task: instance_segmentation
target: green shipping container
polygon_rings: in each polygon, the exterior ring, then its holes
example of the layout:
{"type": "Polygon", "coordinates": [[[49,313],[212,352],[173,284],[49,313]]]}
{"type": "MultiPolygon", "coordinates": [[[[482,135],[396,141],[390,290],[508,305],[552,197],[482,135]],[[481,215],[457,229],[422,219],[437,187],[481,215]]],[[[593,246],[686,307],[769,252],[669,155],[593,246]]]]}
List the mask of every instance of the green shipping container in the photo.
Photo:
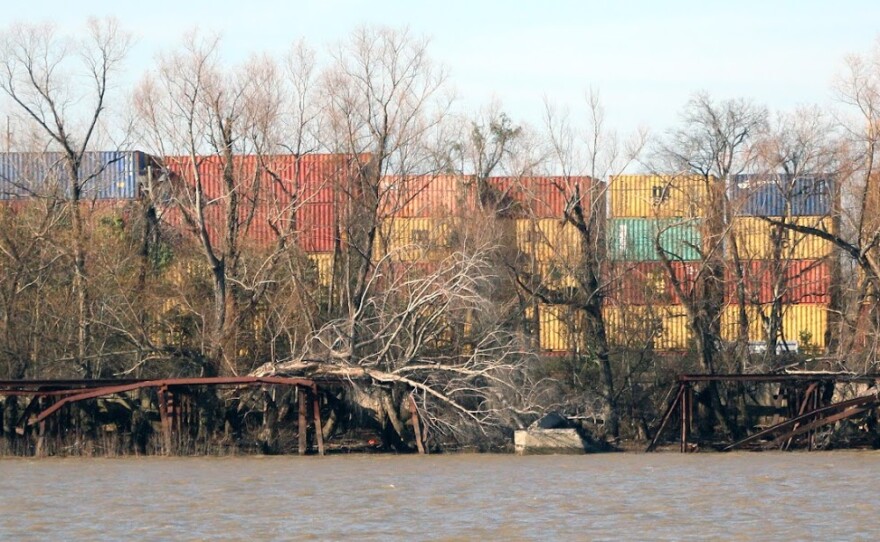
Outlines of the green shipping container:
{"type": "Polygon", "coordinates": [[[625,261],[658,261],[660,258],[655,248],[655,238],[659,233],[661,246],[666,251],[670,259],[676,261],[693,261],[700,260],[701,237],[700,230],[700,223],[699,219],[663,218],[654,219],[642,218],[618,218],[609,220],[608,237],[609,259],[625,261]]]}

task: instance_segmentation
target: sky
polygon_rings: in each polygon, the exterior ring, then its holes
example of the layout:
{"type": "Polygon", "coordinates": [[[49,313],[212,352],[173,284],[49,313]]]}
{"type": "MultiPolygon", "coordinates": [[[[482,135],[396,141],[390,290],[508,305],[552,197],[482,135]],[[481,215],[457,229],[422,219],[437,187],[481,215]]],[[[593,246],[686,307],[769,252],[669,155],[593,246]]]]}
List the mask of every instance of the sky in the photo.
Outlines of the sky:
{"type": "Polygon", "coordinates": [[[138,39],[127,63],[127,80],[136,81],[152,64],[158,52],[172,48],[193,28],[222,34],[224,55],[231,62],[241,62],[252,53],[282,54],[299,38],[322,51],[341,41],[358,25],[408,26],[412,33],[430,38],[430,55],[448,68],[463,110],[474,110],[495,99],[515,121],[540,125],[545,99],[576,114],[586,112],[584,95],[590,87],[599,89],[609,124],[624,132],[643,126],[660,133],[674,124],[683,105],[695,91],[704,90],[718,98],[748,97],[775,110],[788,110],[803,104],[833,105],[832,81],[847,54],[869,51],[880,34],[880,0],[762,0],[711,1],[707,0],[572,1],[456,0],[435,1],[337,0],[286,1],[254,0],[151,0],[147,2],[84,0],[33,0],[7,3],[2,9],[4,21],[53,22],[63,30],[81,31],[88,16],[116,16],[138,39]]]}

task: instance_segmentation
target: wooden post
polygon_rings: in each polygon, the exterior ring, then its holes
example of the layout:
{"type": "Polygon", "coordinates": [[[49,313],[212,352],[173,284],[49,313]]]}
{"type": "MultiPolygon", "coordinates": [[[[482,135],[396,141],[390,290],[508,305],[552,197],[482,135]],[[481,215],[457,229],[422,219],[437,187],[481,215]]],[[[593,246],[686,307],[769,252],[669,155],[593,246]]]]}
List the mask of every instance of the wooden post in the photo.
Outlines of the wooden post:
{"type": "Polygon", "coordinates": [[[417,449],[419,454],[426,454],[426,450],[423,443],[423,437],[416,403],[412,394],[409,397],[410,408],[417,449]]]}
{"type": "MultiPolygon", "coordinates": [[[[43,457],[45,453],[46,425],[46,419],[40,421],[38,427],[38,436],[36,445],[35,454],[38,457],[43,457]]],[[[39,402],[39,410],[42,411],[45,407],[45,398],[41,395],[38,400],[39,402]]]]}
{"type": "Polygon", "coordinates": [[[688,401],[687,384],[681,383],[684,388],[681,397],[680,407],[681,409],[681,421],[680,452],[684,454],[687,450],[688,417],[688,407],[689,409],[688,401]]]}
{"type": "Polygon", "coordinates": [[[157,391],[158,405],[164,440],[164,455],[170,455],[171,451],[171,431],[168,407],[166,400],[166,394],[168,390],[167,386],[160,386],[157,391]]]}
{"type": "Polygon", "coordinates": [[[307,447],[308,443],[307,438],[307,415],[306,390],[300,386],[296,386],[298,415],[298,451],[299,455],[305,455],[307,451],[307,447]]]}
{"type": "Polygon", "coordinates": [[[320,403],[317,385],[312,383],[313,412],[315,429],[315,432],[319,455],[324,456],[324,445],[322,429],[322,425],[320,411],[320,403]]]}

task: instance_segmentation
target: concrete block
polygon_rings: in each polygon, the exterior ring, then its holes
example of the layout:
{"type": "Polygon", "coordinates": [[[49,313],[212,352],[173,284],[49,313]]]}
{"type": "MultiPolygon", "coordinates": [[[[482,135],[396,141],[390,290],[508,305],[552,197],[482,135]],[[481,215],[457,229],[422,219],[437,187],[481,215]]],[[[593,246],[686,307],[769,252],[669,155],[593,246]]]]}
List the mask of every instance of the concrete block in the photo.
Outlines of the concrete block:
{"type": "Polygon", "coordinates": [[[519,455],[564,454],[582,454],[586,453],[585,443],[576,429],[529,429],[515,432],[514,436],[515,452],[519,455]]]}

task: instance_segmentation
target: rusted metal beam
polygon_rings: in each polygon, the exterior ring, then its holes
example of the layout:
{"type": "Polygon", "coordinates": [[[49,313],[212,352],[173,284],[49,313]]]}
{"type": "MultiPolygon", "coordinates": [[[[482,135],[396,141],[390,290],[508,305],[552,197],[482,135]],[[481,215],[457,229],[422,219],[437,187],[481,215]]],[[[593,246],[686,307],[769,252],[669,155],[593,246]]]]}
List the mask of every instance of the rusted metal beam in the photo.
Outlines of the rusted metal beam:
{"type": "Polygon", "coordinates": [[[679,382],[726,382],[759,383],[789,382],[806,381],[832,381],[849,382],[872,383],[880,381],[880,374],[854,375],[847,373],[764,373],[762,374],[685,374],[678,377],[679,382]]]}
{"type": "Polygon", "coordinates": [[[129,384],[114,386],[108,386],[96,388],[74,395],[67,396],[43,411],[35,418],[28,423],[32,425],[41,421],[58,410],[65,405],[74,402],[146,388],[156,388],[176,386],[210,385],[219,386],[232,386],[266,384],[279,384],[283,385],[317,387],[316,383],[312,380],[299,378],[271,377],[207,377],[205,378],[184,378],[141,381],[129,384]]]}
{"type": "Polygon", "coordinates": [[[682,382],[677,385],[678,391],[668,406],[662,418],[660,426],[651,442],[645,452],[650,452],[654,450],[675,408],[681,399],[683,395],[685,387],[685,384],[682,382]]]}
{"type": "Polygon", "coordinates": [[[812,417],[848,408],[874,404],[875,405],[880,404],[877,395],[870,395],[856,398],[849,400],[836,403],[813,410],[765,429],[738,441],[724,448],[723,451],[727,451],[731,450],[758,439],[795,425],[812,417]]]}
{"type": "MultiPolygon", "coordinates": [[[[807,388],[804,393],[804,395],[797,413],[797,417],[803,415],[812,401],[813,395],[816,391],[819,383],[813,381],[807,388]]],[[[791,439],[789,439],[782,448],[787,449],[791,443],[791,439]]],[[[794,425],[793,429],[797,429],[799,422],[794,425]]],[[[813,404],[812,407],[815,411],[817,404],[813,404]]]]}
{"type": "Polygon", "coordinates": [[[263,383],[268,384],[294,385],[298,384],[310,386],[314,381],[324,386],[335,385],[344,385],[345,381],[338,379],[322,378],[318,379],[310,378],[282,377],[273,376],[259,377],[241,376],[243,377],[195,377],[152,379],[107,379],[85,380],[0,380],[0,395],[58,395],[75,394],[89,390],[110,387],[142,384],[145,387],[155,387],[159,385],[177,386],[196,385],[242,385],[263,383]]]}
{"type": "Polygon", "coordinates": [[[851,407],[839,413],[825,417],[819,419],[795,429],[777,438],[771,442],[762,447],[768,449],[794,437],[807,432],[811,432],[820,427],[831,424],[844,419],[849,418],[862,413],[877,405],[869,405],[858,407],[851,407]]]}

